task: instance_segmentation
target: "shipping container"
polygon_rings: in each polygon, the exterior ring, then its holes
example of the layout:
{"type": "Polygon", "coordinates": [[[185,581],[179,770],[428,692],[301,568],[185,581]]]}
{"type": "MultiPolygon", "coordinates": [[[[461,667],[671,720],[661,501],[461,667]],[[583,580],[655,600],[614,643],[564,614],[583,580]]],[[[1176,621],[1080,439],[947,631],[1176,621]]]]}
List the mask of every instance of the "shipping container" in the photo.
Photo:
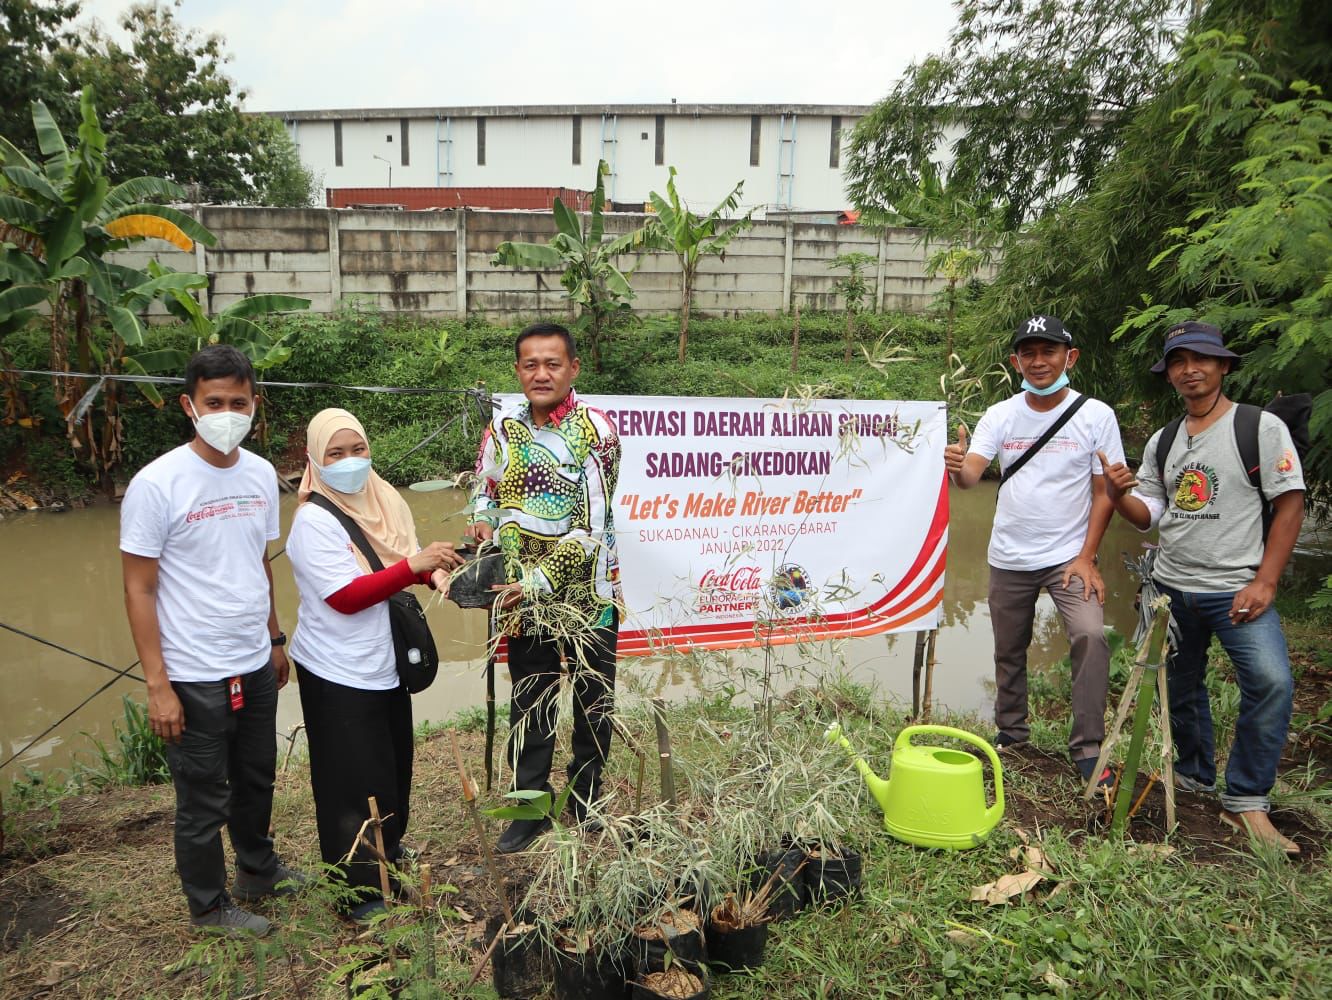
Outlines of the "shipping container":
{"type": "Polygon", "coordinates": [[[577,211],[587,211],[590,206],[590,193],[566,188],[546,187],[375,187],[371,188],[326,188],[326,206],[332,208],[372,207],[377,208],[398,208],[411,211],[465,207],[498,210],[550,210],[557,196],[565,205],[577,211]]]}

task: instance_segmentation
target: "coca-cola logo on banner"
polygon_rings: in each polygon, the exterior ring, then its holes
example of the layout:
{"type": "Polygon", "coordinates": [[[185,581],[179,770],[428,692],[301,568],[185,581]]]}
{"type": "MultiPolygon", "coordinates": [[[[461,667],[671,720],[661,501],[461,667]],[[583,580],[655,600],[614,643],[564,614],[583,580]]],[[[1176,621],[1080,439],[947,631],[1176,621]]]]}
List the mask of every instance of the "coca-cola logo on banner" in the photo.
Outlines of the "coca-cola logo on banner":
{"type": "Polygon", "coordinates": [[[755,592],[761,589],[763,581],[762,572],[759,566],[737,566],[718,570],[710,569],[704,572],[699,584],[699,589],[705,593],[718,591],[733,592],[755,592]]]}

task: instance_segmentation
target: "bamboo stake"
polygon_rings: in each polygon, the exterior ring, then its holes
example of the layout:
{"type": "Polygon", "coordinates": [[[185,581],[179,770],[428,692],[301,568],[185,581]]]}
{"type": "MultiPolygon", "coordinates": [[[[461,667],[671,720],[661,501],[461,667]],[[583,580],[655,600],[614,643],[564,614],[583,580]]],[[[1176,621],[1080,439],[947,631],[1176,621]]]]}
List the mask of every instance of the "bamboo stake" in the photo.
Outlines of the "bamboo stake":
{"type": "Polygon", "coordinates": [[[1154,701],[1157,679],[1156,675],[1161,668],[1168,629],[1169,600],[1163,597],[1157,604],[1148,638],[1144,644],[1147,649],[1144,665],[1144,676],[1139,687],[1133,730],[1123,776],[1116,800],[1111,834],[1122,835],[1124,830],[1154,701]],[[1145,676],[1149,670],[1153,676],[1145,676]]]}
{"type": "Polygon", "coordinates": [[[431,911],[434,907],[432,891],[432,884],[431,867],[430,863],[424,863],[420,865],[421,887],[421,893],[423,906],[427,911],[431,911]]]}
{"type": "Polygon", "coordinates": [[[484,953],[474,967],[466,987],[474,985],[479,979],[486,965],[490,960],[499,942],[503,937],[509,926],[509,922],[505,922],[499,929],[484,953]]]}
{"type": "Polygon", "coordinates": [[[378,863],[382,893],[386,907],[390,905],[392,895],[388,869],[385,857],[386,852],[384,846],[382,830],[382,823],[376,798],[371,795],[368,800],[374,835],[374,842],[379,856],[378,863]]]}
{"type": "Polygon", "coordinates": [[[1112,724],[1103,741],[1092,775],[1089,779],[1083,793],[1084,800],[1090,800],[1096,791],[1099,776],[1103,774],[1115,745],[1122,731],[1122,727],[1133,704],[1135,691],[1137,691],[1142,679],[1147,648],[1145,643],[1139,650],[1129,676],[1112,724]]]}
{"type": "Polygon", "coordinates": [[[494,630],[494,614],[488,611],[487,619],[486,709],[485,764],[486,792],[492,791],[494,770],[493,754],[496,731],[496,709],[495,682],[496,660],[498,645],[495,641],[494,630]]]}
{"type": "Polygon", "coordinates": [[[1155,783],[1159,780],[1159,774],[1154,772],[1149,776],[1143,791],[1133,805],[1128,814],[1130,819],[1137,813],[1147,797],[1155,783]]]}
{"type": "Polygon", "coordinates": [[[915,647],[913,659],[912,702],[913,706],[912,721],[919,721],[921,709],[921,675],[924,663],[925,633],[918,631],[915,635],[915,647]]]}
{"type": "Polygon", "coordinates": [[[927,633],[927,647],[925,677],[922,711],[922,719],[928,723],[932,713],[932,693],[934,673],[936,662],[936,650],[938,630],[934,628],[927,633]]]}
{"type": "Polygon", "coordinates": [[[645,775],[647,755],[645,749],[630,733],[628,729],[618,717],[612,715],[612,725],[630,751],[637,757],[638,763],[634,813],[641,813],[643,788],[645,781],[645,775]]]}
{"type": "Polygon", "coordinates": [[[673,806],[677,804],[673,773],[672,754],[670,736],[665,719],[665,704],[663,699],[655,698],[652,702],[654,721],[656,730],[661,772],[661,786],[663,798],[673,806]]]}
{"type": "Polygon", "coordinates": [[[1168,690],[1167,668],[1163,667],[1158,673],[1159,712],[1161,722],[1162,740],[1162,765],[1166,811],[1167,830],[1172,831],[1176,825],[1176,802],[1173,760],[1173,738],[1168,690]]]}
{"type": "Polygon", "coordinates": [[[285,737],[288,743],[288,747],[284,758],[284,762],[282,768],[282,773],[286,774],[293,751],[296,739],[301,730],[305,728],[304,722],[300,722],[293,726],[289,734],[285,737]]]}
{"type": "Polygon", "coordinates": [[[452,749],[462,786],[464,804],[476,830],[484,865],[494,884],[508,925],[514,923],[514,916],[508,897],[505,885],[495,865],[476,803],[476,790],[474,784],[467,775],[463,761],[456,730],[450,729],[450,737],[452,749]]]}

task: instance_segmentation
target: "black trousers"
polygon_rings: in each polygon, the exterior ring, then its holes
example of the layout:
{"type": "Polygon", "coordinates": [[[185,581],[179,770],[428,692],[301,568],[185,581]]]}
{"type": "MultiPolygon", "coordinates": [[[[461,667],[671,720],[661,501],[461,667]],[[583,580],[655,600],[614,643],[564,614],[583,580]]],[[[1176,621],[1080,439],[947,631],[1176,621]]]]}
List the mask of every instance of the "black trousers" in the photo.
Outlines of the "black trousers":
{"type": "Polygon", "coordinates": [[[572,677],[574,714],[572,738],[572,756],[566,772],[577,796],[586,803],[600,796],[601,775],[610,751],[618,632],[615,624],[595,630],[576,648],[567,643],[564,649],[551,637],[533,634],[508,638],[509,664],[512,686],[508,753],[517,789],[548,789],[555,744],[558,683],[564,659],[572,677]]]}
{"type": "Polygon", "coordinates": [[[344,881],[358,892],[343,908],[348,909],[381,892],[377,861],[358,843],[351,862],[341,865],[369,813],[368,797],[375,796],[381,818],[386,857],[395,862],[402,856],[401,839],[408,825],[414,749],[411,697],[404,689],[364,690],[325,680],[297,662],[296,671],[309,751],[311,780],[322,861],[337,866],[344,881]]]}
{"type": "Polygon", "coordinates": [[[227,682],[172,682],[184,710],[185,730],[179,743],[167,745],[167,758],[176,793],[174,843],[177,868],[191,914],[198,916],[218,907],[226,896],[227,871],[220,830],[226,825],[239,868],[260,876],[272,875],[278,863],[269,834],[276,763],[277,682],[271,663],[242,677],[243,708],[232,711],[227,682]]]}

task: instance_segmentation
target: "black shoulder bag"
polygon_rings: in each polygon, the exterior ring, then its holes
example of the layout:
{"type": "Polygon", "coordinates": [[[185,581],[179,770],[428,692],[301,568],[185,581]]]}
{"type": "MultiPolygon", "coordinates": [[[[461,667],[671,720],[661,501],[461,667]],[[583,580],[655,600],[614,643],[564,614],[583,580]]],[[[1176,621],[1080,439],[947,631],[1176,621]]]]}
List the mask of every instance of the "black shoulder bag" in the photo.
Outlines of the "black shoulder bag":
{"type": "Polygon", "coordinates": [[[998,495],[998,490],[1022,468],[1036,453],[1040,451],[1073,416],[1089,397],[1084,394],[1079,396],[1041,436],[1010,466],[1002,474],[996,493],[996,503],[998,495]]]}
{"type": "MultiPolygon", "coordinates": [[[[437,648],[425,617],[424,610],[415,595],[401,589],[388,598],[390,624],[398,675],[404,688],[413,694],[424,690],[432,684],[437,674],[439,660],[437,648]]],[[[307,499],[333,515],[347,532],[352,542],[360,549],[372,571],[379,572],[385,567],[358,524],[326,497],[312,492],[307,499]]]]}

